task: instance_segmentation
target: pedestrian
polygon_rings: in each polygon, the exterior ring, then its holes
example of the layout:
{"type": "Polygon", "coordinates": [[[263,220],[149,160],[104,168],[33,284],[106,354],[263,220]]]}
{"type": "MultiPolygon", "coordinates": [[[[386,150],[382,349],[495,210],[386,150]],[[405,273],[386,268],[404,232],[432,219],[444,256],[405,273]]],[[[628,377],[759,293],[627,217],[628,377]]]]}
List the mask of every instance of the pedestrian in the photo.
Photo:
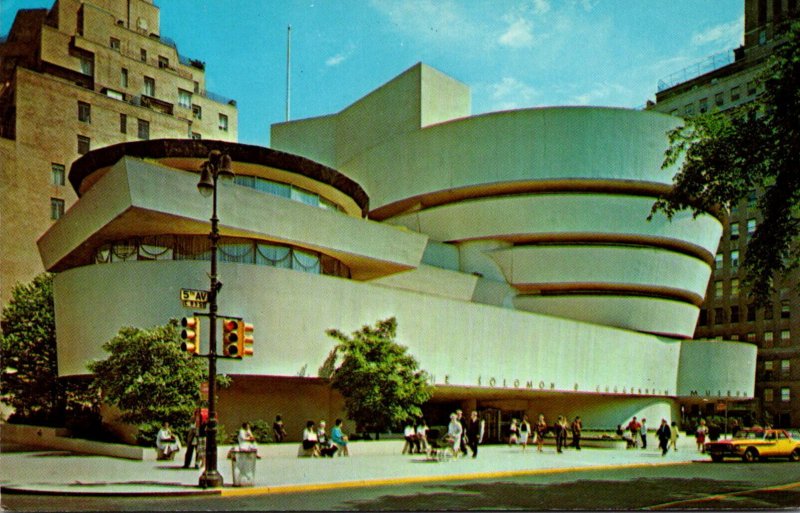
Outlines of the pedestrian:
{"type": "Polygon", "coordinates": [[[331,432],[331,439],[332,443],[338,447],[338,454],[341,456],[349,456],[348,441],[348,437],[343,433],[342,426],[343,421],[339,417],[335,421],[335,425],[331,432]]]}
{"type": "Polygon", "coordinates": [[[286,432],[285,427],[280,414],[279,413],[276,417],[272,427],[274,440],[276,443],[280,443],[284,440],[286,436],[286,432]]]}
{"type": "Polygon", "coordinates": [[[677,422],[673,421],[671,425],[671,426],[670,446],[675,450],[673,451],[677,451],[677,440],[679,436],[677,422]]]}
{"type": "Polygon", "coordinates": [[[543,414],[539,414],[536,426],[536,432],[537,452],[543,452],[544,438],[547,432],[548,428],[545,418],[543,414]]]}
{"type": "Polygon", "coordinates": [[[427,437],[428,427],[426,422],[423,417],[419,417],[416,428],[416,441],[418,453],[428,452],[428,448],[427,437]]]}
{"type": "Polygon", "coordinates": [[[462,436],[460,448],[462,455],[466,456],[468,454],[467,445],[468,447],[467,430],[466,431],[467,424],[467,419],[465,418],[461,409],[457,409],[456,412],[458,420],[461,425],[462,429],[462,436]]]}
{"type": "Polygon", "coordinates": [[[659,446],[662,451],[662,456],[665,456],[668,451],[670,441],[672,436],[670,427],[668,424],[666,419],[662,419],[661,424],[656,433],[659,440],[659,446]]]}
{"type": "Polygon", "coordinates": [[[561,453],[565,445],[567,433],[566,422],[563,416],[559,415],[553,426],[553,431],[555,435],[556,441],[556,445],[557,453],[561,453]]]}
{"type": "Polygon", "coordinates": [[[517,422],[517,419],[512,418],[511,423],[509,427],[508,443],[509,447],[518,443],[518,438],[519,430],[517,422]]]}
{"type": "Polygon", "coordinates": [[[472,411],[471,414],[470,419],[467,424],[467,438],[469,441],[469,446],[472,452],[472,457],[476,459],[478,451],[478,446],[482,441],[484,434],[484,421],[479,418],[477,411],[472,411]]]}
{"type": "Polygon", "coordinates": [[[705,420],[701,419],[699,424],[695,432],[697,448],[700,453],[705,453],[705,440],[708,430],[705,420]]]}
{"type": "Polygon", "coordinates": [[[298,454],[298,456],[309,456],[316,457],[320,456],[319,451],[317,433],[315,428],[315,424],[313,420],[308,420],[302,435],[302,453],[298,454]]]}
{"type": "Polygon", "coordinates": [[[160,454],[163,455],[163,459],[168,459],[170,460],[174,458],[174,454],[181,449],[180,442],[176,436],[172,433],[169,422],[164,421],[161,428],[158,432],[156,439],[156,447],[160,454]]]}
{"type": "Polygon", "coordinates": [[[531,430],[531,428],[527,415],[523,415],[523,418],[519,426],[519,442],[522,446],[522,451],[525,452],[527,447],[529,437],[531,430]]]}
{"type": "Polygon", "coordinates": [[[741,429],[737,420],[732,418],[730,431],[733,438],[734,437],[735,438],[740,429],[741,429]]]}
{"type": "Polygon", "coordinates": [[[449,423],[447,436],[451,443],[450,448],[453,454],[453,458],[457,459],[460,453],[463,429],[456,412],[450,415],[450,423],[449,423]]]}
{"type": "Polygon", "coordinates": [[[324,456],[333,457],[339,448],[334,444],[332,443],[326,432],[326,422],[322,420],[318,423],[317,437],[319,453],[323,458],[324,456]]]}
{"type": "Polygon", "coordinates": [[[576,449],[581,451],[580,442],[582,430],[582,422],[580,416],[576,416],[571,425],[572,439],[572,446],[576,449]]]}
{"type": "Polygon", "coordinates": [[[642,449],[646,449],[647,445],[647,439],[646,437],[647,435],[646,418],[642,418],[640,429],[640,436],[642,444],[642,449]]]}
{"type": "Polygon", "coordinates": [[[634,448],[638,447],[639,432],[641,425],[637,420],[635,415],[629,423],[627,427],[630,433],[630,437],[632,441],[632,445],[634,448]]]}
{"type": "Polygon", "coordinates": [[[241,427],[238,433],[237,439],[239,448],[246,450],[256,449],[256,441],[255,437],[252,432],[250,426],[248,422],[244,422],[241,427]]]}
{"type": "Polygon", "coordinates": [[[402,454],[413,454],[415,450],[416,442],[416,432],[412,421],[409,417],[406,422],[404,428],[404,434],[405,444],[401,453],[402,454]]]}
{"type": "MultiPolygon", "coordinates": [[[[184,458],[183,468],[190,468],[194,453],[197,449],[199,438],[198,427],[196,423],[194,423],[187,429],[186,436],[186,452],[184,458]]],[[[195,456],[195,468],[198,468],[198,461],[199,453],[197,458],[195,456]]]]}

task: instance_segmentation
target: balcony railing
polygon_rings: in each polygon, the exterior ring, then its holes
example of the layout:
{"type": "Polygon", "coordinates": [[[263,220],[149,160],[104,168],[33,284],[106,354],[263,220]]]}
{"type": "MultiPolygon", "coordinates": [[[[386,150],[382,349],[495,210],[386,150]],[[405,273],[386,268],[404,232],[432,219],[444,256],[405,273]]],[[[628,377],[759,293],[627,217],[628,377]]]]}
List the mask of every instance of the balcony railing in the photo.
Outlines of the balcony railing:
{"type": "Polygon", "coordinates": [[[686,67],[663,78],[658,81],[657,91],[660,92],[676,85],[723,67],[734,62],[734,50],[730,50],[712,55],[705,58],[701,61],[686,67]]]}

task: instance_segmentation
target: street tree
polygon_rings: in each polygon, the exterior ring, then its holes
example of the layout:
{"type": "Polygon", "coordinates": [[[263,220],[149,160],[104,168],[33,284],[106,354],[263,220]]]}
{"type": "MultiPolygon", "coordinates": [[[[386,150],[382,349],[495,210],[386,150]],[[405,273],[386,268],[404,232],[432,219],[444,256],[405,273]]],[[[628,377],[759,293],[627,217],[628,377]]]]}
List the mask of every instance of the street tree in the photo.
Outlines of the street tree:
{"type": "Polygon", "coordinates": [[[92,386],[106,403],[117,407],[121,412],[120,420],[138,427],[138,442],[147,445],[151,445],[162,422],[167,421],[180,433],[191,423],[194,410],[201,405],[200,387],[207,375],[204,360],[193,357],[180,349],[181,342],[177,320],[172,319],[165,325],[144,329],[124,327],[119,330],[118,334],[101,347],[110,354],[106,359],[90,363],[89,368],[94,374],[92,386]]]}
{"type": "Polygon", "coordinates": [[[771,292],[775,289],[775,280],[797,265],[800,253],[797,241],[800,230],[800,21],[794,19],[759,78],[764,92],[753,102],[730,113],[716,112],[687,119],[685,124],[669,133],[670,144],[663,165],[665,169],[680,163],[672,191],[658,199],[651,214],[661,211],[671,218],[679,210],[691,209],[695,215],[716,209],[728,210],[752,191],[760,192],[757,206],[763,217],[748,242],[743,263],[752,293],[759,305],[767,303],[771,292]]]}
{"type": "Polygon", "coordinates": [[[366,431],[373,431],[377,434],[412,417],[422,415],[421,406],[430,398],[432,389],[428,382],[429,375],[419,368],[417,360],[407,352],[407,348],[396,342],[397,320],[392,317],[377,322],[374,327],[366,325],[349,336],[336,329],[329,329],[325,333],[339,341],[320,370],[321,376],[331,379],[332,387],[340,392],[345,400],[345,407],[349,417],[366,431]],[[335,365],[339,355],[343,359],[339,365],[335,365]]]}
{"type": "Polygon", "coordinates": [[[17,418],[26,422],[52,424],[57,421],[59,405],[54,304],[53,299],[53,274],[43,273],[27,284],[18,284],[13,288],[11,300],[2,310],[2,371],[0,383],[0,394],[3,402],[13,407],[17,418]]]}

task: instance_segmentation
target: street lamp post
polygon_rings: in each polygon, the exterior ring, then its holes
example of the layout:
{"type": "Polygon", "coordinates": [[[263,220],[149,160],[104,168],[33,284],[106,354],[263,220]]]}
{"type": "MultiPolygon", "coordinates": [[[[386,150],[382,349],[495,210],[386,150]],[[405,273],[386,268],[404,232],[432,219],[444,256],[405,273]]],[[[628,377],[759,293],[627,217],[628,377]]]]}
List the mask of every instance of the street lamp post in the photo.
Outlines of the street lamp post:
{"type": "Polygon", "coordinates": [[[208,421],[206,431],[206,445],[205,468],[203,473],[200,477],[199,484],[202,488],[219,487],[223,486],[223,479],[217,468],[217,447],[216,438],[217,430],[216,407],[216,357],[217,295],[222,285],[217,276],[217,244],[220,237],[218,227],[217,206],[217,184],[220,179],[232,179],[234,175],[231,166],[231,158],[217,150],[212,150],[209,155],[208,160],[203,163],[201,169],[201,178],[197,185],[199,191],[204,197],[213,196],[212,205],[211,230],[209,237],[211,244],[211,263],[209,301],[209,347],[208,358],[209,362],[208,387],[208,421]]]}

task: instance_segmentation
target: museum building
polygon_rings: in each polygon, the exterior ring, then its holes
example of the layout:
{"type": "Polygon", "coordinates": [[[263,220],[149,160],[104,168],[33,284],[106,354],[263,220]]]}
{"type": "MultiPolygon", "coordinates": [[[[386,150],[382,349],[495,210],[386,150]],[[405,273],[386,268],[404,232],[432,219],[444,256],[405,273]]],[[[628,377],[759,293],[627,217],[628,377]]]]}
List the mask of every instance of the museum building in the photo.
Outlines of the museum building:
{"type": "Polygon", "coordinates": [[[256,326],[253,358],[218,361],[219,371],[233,376],[233,386],[220,392],[220,422],[225,425],[283,415],[291,438],[299,439],[304,420],[343,417],[343,400],[317,373],[336,342],[324,332],[333,327],[346,333],[391,316],[398,318],[398,339],[430,374],[435,393],[425,409],[430,424],[442,424],[452,409],[478,409],[488,421],[489,439],[495,439],[513,415],[582,416],[586,428],[610,429],[633,416],[678,419],[682,399],[743,400],[753,396],[757,346],[744,342],[692,339],[723,227],[714,214],[647,217],[656,197],[669,189],[676,169],[661,170],[668,131],[682,121],[667,114],[612,108],[574,107],[522,109],[471,116],[469,88],[425,64],[416,65],[336,114],[273,125],[271,149],[223,141],[162,139],[123,143],[91,151],[73,163],[68,178],[80,199],[37,241],[45,268],[54,272],[59,373],[62,377],[88,375],[87,362],[107,357],[100,346],[125,325],[147,327],[192,314],[180,301],[181,290],[208,288],[210,200],[197,194],[198,170],[213,149],[230,155],[236,181],[219,185],[221,314],[240,316],[256,326]]]}

